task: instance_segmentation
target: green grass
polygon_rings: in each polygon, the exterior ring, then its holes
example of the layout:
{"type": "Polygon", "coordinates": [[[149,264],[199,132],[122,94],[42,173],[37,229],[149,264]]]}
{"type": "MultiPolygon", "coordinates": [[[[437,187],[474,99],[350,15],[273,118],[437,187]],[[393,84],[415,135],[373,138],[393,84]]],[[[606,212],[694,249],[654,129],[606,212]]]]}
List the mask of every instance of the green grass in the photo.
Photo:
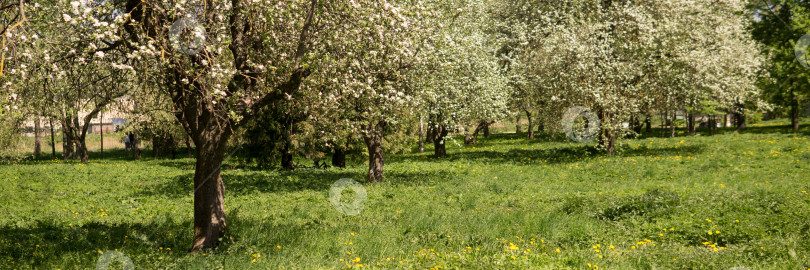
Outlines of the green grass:
{"type": "Polygon", "coordinates": [[[103,251],[117,250],[131,259],[136,269],[277,269],[330,269],[361,265],[365,268],[448,269],[583,269],[597,266],[601,269],[729,269],[740,265],[750,269],[804,269],[810,266],[810,134],[807,128],[795,135],[778,121],[761,123],[740,134],[725,129],[723,135],[622,140],[621,152],[611,156],[594,150],[592,145],[548,140],[547,135],[532,141],[524,140],[525,134],[495,134],[473,146],[448,145],[449,158],[430,158],[430,144],[424,153],[389,155],[385,164],[385,183],[364,186],[369,194],[363,212],[354,216],[340,214],[328,201],[328,188],[340,178],[364,179],[365,164],[353,164],[347,169],[264,171],[240,167],[233,159],[223,172],[230,237],[215,251],[190,256],[193,159],[154,159],[130,160],[124,151],[111,151],[100,161],[94,152],[88,165],[56,160],[25,161],[0,166],[0,269],[94,269],[103,251]]]}

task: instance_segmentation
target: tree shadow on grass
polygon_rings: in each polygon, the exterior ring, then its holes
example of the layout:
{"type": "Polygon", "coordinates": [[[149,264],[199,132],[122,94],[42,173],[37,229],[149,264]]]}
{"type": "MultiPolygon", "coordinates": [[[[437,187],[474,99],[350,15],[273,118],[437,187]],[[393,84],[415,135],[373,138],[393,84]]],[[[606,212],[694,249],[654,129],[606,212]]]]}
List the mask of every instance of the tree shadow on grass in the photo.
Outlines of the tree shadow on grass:
{"type": "Polygon", "coordinates": [[[94,268],[96,259],[101,255],[98,251],[118,250],[126,254],[128,250],[159,250],[159,247],[168,248],[181,252],[191,245],[180,240],[169,237],[166,232],[173,231],[175,236],[190,232],[190,220],[178,226],[166,219],[162,222],[142,223],[114,223],[110,224],[93,222],[80,225],[57,224],[51,221],[41,221],[26,227],[7,225],[0,227],[0,243],[3,247],[0,251],[0,260],[7,262],[13,259],[19,266],[27,265],[36,269],[54,267],[48,263],[61,263],[59,259],[68,256],[78,257],[83,261],[89,261],[86,266],[94,268]]]}
{"type": "MultiPolygon", "coordinates": [[[[259,193],[282,193],[306,191],[320,191],[327,192],[336,181],[343,178],[348,178],[365,185],[365,173],[346,169],[301,169],[293,171],[279,170],[222,170],[222,176],[226,190],[226,196],[241,196],[259,193]]],[[[137,197],[144,196],[169,196],[175,198],[187,197],[193,190],[193,172],[176,176],[170,180],[144,184],[138,190],[133,192],[133,196],[137,197]]],[[[416,172],[386,171],[384,184],[397,185],[429,185],[452,174],[447,170],[425,170],[416,172]]]]}
{"type": "MultiPolygon", "coordinates": [[[[55,269],[69,262],[72,269],[94,269],[102,253],[115,250],[122,253],[132,260],[136,269],[146,269],[159,266],[162,261],[169,262],[188,261],[191,244],[192,230],[192,220],[177,221],[167,216],[152,222],[99,223],[95,222],[70,226],[49,221],[42,221],[23,227],[11,225],[0,226],[0,259],[3,263],[0,268],[14,268],[55,269]]],[[[241,218],[236,210],[228,214],[229,228],[226,239],[217,248],[209,253],[225,256],[231,255],[227,250],[244,250],[244,247],[270,249],[276,245],[281,245],[286,247],[300,245],[302,237],[313,231],[327,229],[328,225],[321,222],[295,223],[282,220],[266,223],[261,220],[241,218]]],[[[180,265],[181,269],[194,267],[180,265]]],[[[204,260],[213,258],[196,258],[204,260]]]]}
{"type": "Polygon", "coordinates": [[[424,162],[429,160],[433,160],[441,162],[453,163],[463,161],[473,161],[488,164],[521,164],[522,162],[534,160],[542,160],[544,164],[565,164],[577,162],[586,162],[593,159],[606,156],[621,157],[648,156],[659,157],[681,155],[695,155],[703,152],[707,149],[705,145],[693,145],[673,147],[662,147],[650,148],[645,145],[631,149],[622,149],[618,152],[613,154],[607,154],[591,145],[581,144],[572,144],[568,145],[558,146],[542,149],[511,149],[507,151],[477,150],[449,153],[447,157],[438,159],[431,159],[425,154],[397,157],[393,160],[400,162],[424,162]]]}

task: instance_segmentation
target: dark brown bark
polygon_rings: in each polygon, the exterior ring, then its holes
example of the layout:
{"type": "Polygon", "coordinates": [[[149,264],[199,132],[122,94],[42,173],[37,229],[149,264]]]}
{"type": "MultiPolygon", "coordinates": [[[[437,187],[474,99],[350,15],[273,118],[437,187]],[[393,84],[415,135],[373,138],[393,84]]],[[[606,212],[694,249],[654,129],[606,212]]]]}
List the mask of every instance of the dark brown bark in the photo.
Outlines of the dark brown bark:
{"type": "Polygon", "coordinates": [[[641,134],[643,126],[643,124],[639,115],[634,115],[631,123],[633,127],[633,131],[637,134],[641,134]]]}
{"type": "Polygon", "coordinates": [[[293,170],[295,169],[295,165],[293,161],[293,155],[290,153],[285,151],[282,155],[281,163],[281,167],[287,170],[293,170]]]}
{"type": "Polygon", "coordinates": [[[434,123],[429,123],[427,126],[426,132],[425,143],[434,143],[435,133],[434,123]]]}
{"type": "Polygon", "coordinates": [[[651,117],[648,113],[645,117],[646,128],[645,133],[650,133],[652,132],[652,128],[651,117]]]}
{"type": "MultiPolygon", "coordinates": [[[[210,89],[202,82],[194,79],[205,75],[206,65],[202,63],[205,58],[216,58],[221,56],[216,52],[205,50],[194,56],[167,58],[175,67],[166,69],[165,75],[172,81],[166,84],[174,106],[175,115],[193,140],[197,151],[197,162],[195,170],[194,217],[194,236],[191,253],[196,253],[202,250],[216,247],[226,228],[224,205],[224,185],[220,176],[220,169],[228,139],[240,124],[248,121],[236,123],[225,113],[230,111],[248,120],[254,118],[263,108],[297,92],[302,80],[311,73],[303,64],[303,59],[308,50],[314,31],[310,30],[321,1],[312,0],[298,37],[298,44],[291,67],[292,71],[287,81],[270,82],[266,85],[275,85],[275,89],[268,94],[256,97],[251,91],[260,86],[258,78],[267,75],[249,62],[257,55],[267,51],[262,43],[264,32],[255,30],[258,26],[250,19],[253,11],[240,0],[232,0],[230,8],[228,33],[229,37],[228,56],[237,72],[227,84],[227,94],[242,93],[251,93],[236,101],[234,108],[228,108],[224,102],[214,104],[198,89],[210,89]],[[201,67],[192,75],[187,67],[190,60],[194,67],[201,67]]],[[[125,28],[133,40],[141,40],[152,39],[164,43],[160,45],[168,47],[165,30],[166,25],[170,25],[174,19],[153,10],[163,4],[139,0],[127,0],[125,13],[130,14],[130,18],[138,24],[128,24],[125,28]]],[[[217,13],[212,9],[205,9],[205,21],[213,21],[217,13]]]]}
{"type": "Polygon", "coordinates": [[[420,117],[420,121],[418,130],[418,134],[419,138],[418,137],[419,142],[418,143],[418,151],[419,153],[423,153],[424,151],[424,142],[425,138],[424,133],[422,119],[421,115],[420,117]]]}
{"type": "Polygon", "coordinates": [[[528,130],[527,139],[532,140],[530,139],[534,139],[534,135],[533,122],[532,113],[528,110],[524,110],[527,116],[528,124],[528,130]]]}
{"type": "Polygon", "coordinates": [[[333,167],[345,168],[346,164],[346,153],[342,148],[338,147],[336,147],[332,156],[331,162],[333,167]]]}
{"type": "Polygon", "coordinates": [[[688,132],[690,136],[695,136],[696,134],[696,116],[694,112],[689,112],[688,115],[688,122],[687,126],[688,128],[688,132]]]}
{"type": "Polygon", "coordinates": [[[33,155],[36,157],[39,157],[41,153],[41,133],[40,135],[41,128],[40,119],[37,115],[34,119],[34,128],[35,142],[34,151],[33,155]]]}
{"type": "Polygon", "coordinates": [[[66,118],[62,120],[62,130],[63,154],[63,158],[66,160],[75,158],[75,148],[74,141],[71,129],[71,120],[66,118]]]}
{"type": "Polygon", "coordinates": [[[214,248],[225,234],[226,220],[224,202],[225,187],[220,175],[220,171],[229,135],[227,131],[216,130],[215,128],[209,128],[199,133],[194,140],[198,153],[195,170],[194,181],[194,233],[192,249],[192,254],[207,248],[214,248]]]}
{"type": "Polygon", "coordinates": [[[516,125],[515,123],[516,129],[515,133],[521,133],[522,131],[522,126],[520,122],[521,120],[521,115],[519,112],[516,116],[516,125]]]}
{"type": "Polygon", "coordinates": [[[177,153],[177,144],[174,140],[174,136],[171,134],[169,134],[169,138],[168,139],[170,151],[171,151],[172,159],[176,159],[177,153]]]}
{"type": "Polygon", "coordinates": [[[158,158],[159,156],[159,154],[161,139],[159,136],[153,136],[152,141],[153,158],[158,158]]]}
{"type": "Polygon", "coordinates": [[[366,143],[369,155],[369,168],[367,176],[367,183],[383,182],[383,170],[385,159],[382,144],[383,138],[383,134],[386,124],[382,121],[376,124],[370,123],[364,136],[365,143],[366,143]]]}
{"type": "Polygon", "coordinates": [[[739,103],[735,105],[736,109],[735,116],[735,123],[737,127],[736,130],[738,131],[742,131],[747,129],[746,118],[746,116],[743,104],[739,103]]]}
{"type": "Polygon", "coordinates": [[[436,122],[432,124],[433,128],[433,132],[431,135],[434,146],[434,157],[438,158],[443,157],[447,155],[445,139],[449,132],[446,125],[443,121],[443,116],[439,115],[434,119],[436,122]]]}
{"type": "Polygon", "coordinates": [[[55,158],[56,158],[55,145],[55,139],[54,128],[53,119],[51,118],[49,118],[50,132],[51,139],[52,157],[55,158]]]}
{"type": "Polygon", "coordinates": [[[476,127],[471,135],[467,134],[465,137],[465,144],[469,145],[473,145],[477,143],[477,138],[478,134],[483,130],[484,132],[490,124],[489,122],[483,121],[476,126],[476,127]]]}
{"type": "Polygon", "coordinates": [[[131,134],[133,135],[130,142],[132,150],[133,158],[136,159],[140,159],[141,157],[141,153],[139,145],[140,144],[140,140],[139,136],[135,133],[131,134]]]}
{"type": "Polygon", "coordinates": [[[800,106],[799,102],[798,97],[797,95],[794,95],[791,101],[791,105],[790,106],[791,110],[790,112],[791,124],[793,131],[798,131],[800,127],[800,106]]]}
{"type": "Polygon", "coordinates": [[[489,122],[485,122],[483,128],[483,134],[484,138],[488,138],[490,135],[490,127],[491,123],[489,122]]]}

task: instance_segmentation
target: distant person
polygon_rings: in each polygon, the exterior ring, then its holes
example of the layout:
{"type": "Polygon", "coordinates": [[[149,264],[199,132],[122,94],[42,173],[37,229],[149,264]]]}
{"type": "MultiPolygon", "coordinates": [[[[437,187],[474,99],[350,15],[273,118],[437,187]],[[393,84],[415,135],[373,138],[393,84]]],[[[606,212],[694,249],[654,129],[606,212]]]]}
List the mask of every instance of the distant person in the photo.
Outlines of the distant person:
{"type": "Polygon", "coordinates": [[[124,140],[125,147],[126,151],[129,151],[131,147],[130,144],[130,139],[129,135],[125,135],[124,140]]]}

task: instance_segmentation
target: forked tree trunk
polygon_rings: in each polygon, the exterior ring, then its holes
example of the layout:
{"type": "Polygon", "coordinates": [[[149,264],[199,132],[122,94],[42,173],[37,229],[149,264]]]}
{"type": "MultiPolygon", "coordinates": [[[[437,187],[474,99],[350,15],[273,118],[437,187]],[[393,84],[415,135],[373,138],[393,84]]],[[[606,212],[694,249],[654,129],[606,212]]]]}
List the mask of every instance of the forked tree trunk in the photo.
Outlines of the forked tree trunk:
{"type": "Polygon", "coordinates": [[[198,134],[194,140],[198,152],[194,177],[194,235],[192,249],[192,254],[207,248],[213,248],[219,243],[219,239],[225,235],[226,219],[224,205],[224,195],[225,189],[220,172],[226,149],[229,135],[226,131],[214,130],[207,130],[202,134],[198,134]]]}
{"type": "Polygon", "coordinates": [[[366,134],[364,134],[364,138],[369,154],[369,167],[367,177],[367,183],[383,182],[383,167],[385,162],[383,149],[382,145],[383,135],[386,123],[380,122],[375,125],[373,124],[369,124],[366,134]]]}
{"type": "Polygon", "coordinates": [[[484,130],[484,132],[489,125],[489,123],[485,121],[484,122],[480,122],[476,127],[472,134],[467,134],[465,137],[465,144],[468,145],[473,145],[477,143],[477,137],[479,133],[483,130],[484,130]]]}
{"type": "Polygon", "coordinates": [[[34,118],[34,130],[35,140],[34,153],[33,153],[35,157],[39,157],[41,153],[41,138],[40,134],[41,128],[40,119],[38,116],[34,118]]]}

